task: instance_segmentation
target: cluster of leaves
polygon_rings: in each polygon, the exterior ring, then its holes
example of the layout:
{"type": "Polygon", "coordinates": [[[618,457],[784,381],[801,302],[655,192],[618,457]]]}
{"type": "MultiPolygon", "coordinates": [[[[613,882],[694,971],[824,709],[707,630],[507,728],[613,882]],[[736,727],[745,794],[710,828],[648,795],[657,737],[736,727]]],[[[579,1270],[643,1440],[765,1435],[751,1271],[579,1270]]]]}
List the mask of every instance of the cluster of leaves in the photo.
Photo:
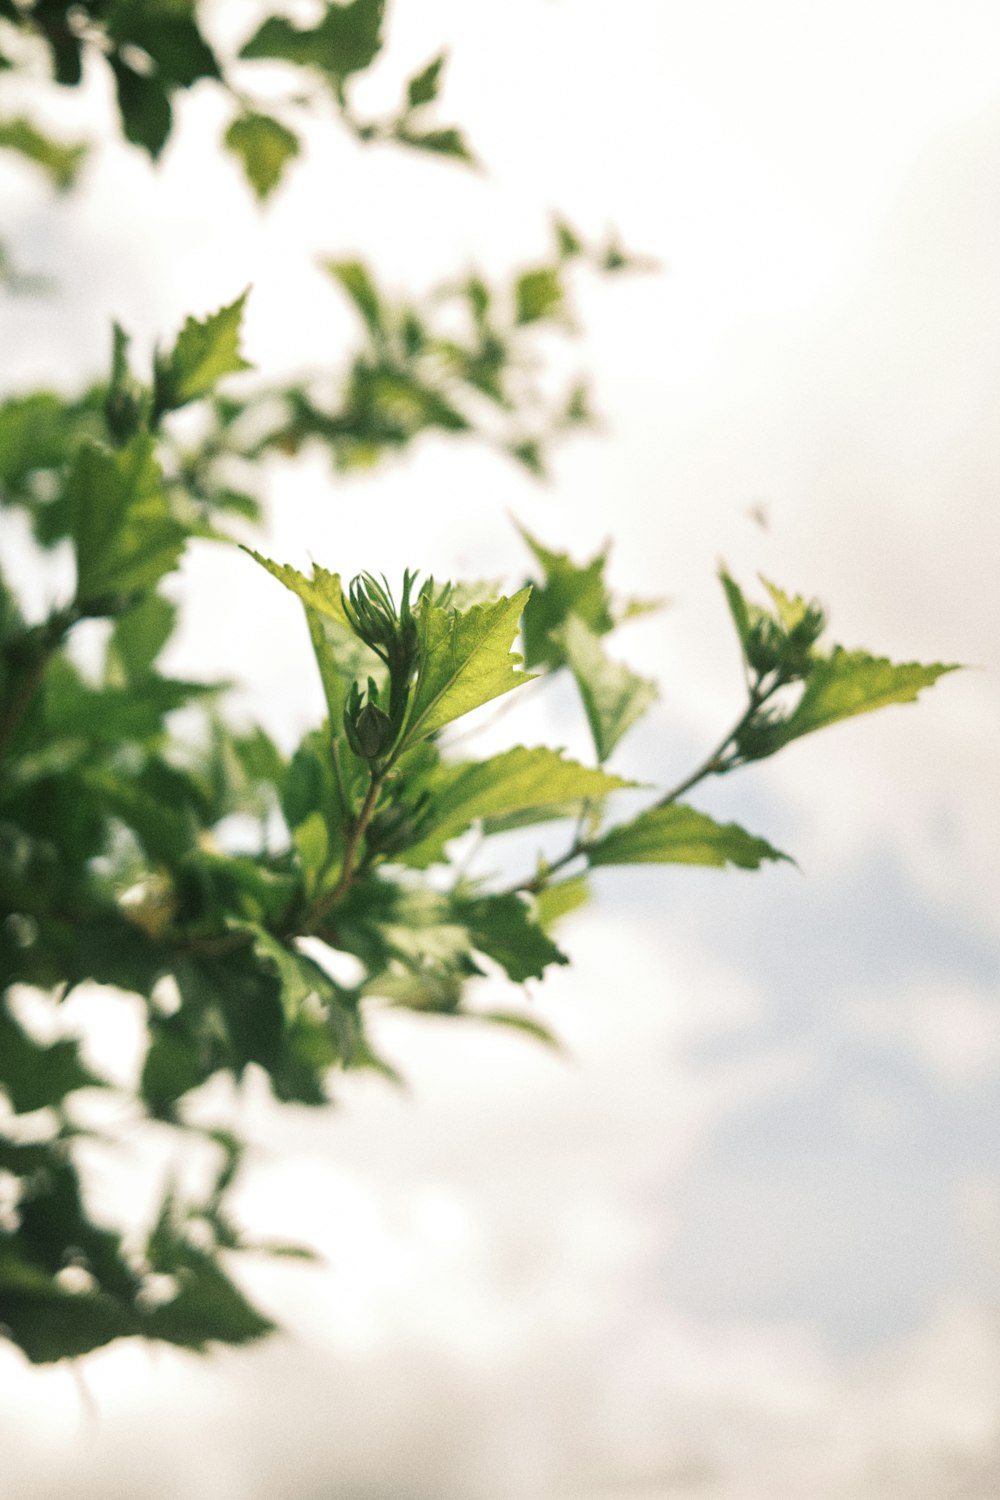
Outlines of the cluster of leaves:
{"type": "MultiPolygon", "coordinates": [[[[55,84],[70,88],[81,85],[86,60],[91,57],[111,71],[124,137],[156,159],[168,142],[173,128],[175,95],[204,82],[218,87],[231,99],[234,111],[222,137],[225,148],[238,159],[255,194],[263,201],[274,191],[301,150],[301,119],[331,108],[360,141],[388,141],[471,164],[475,160],[460,130],[431,120],[447,56],[442,51],[405,82],[400,106],[385,119],[361,118],[352,105],[351,85],[378,58],[383,46],[384,0],[328,0],[313,27],[302,28],[280,15],[268,16],[231,56],[210,38],[205,19],[209,7],[194,0],[0,0],[0,72],[23,60],[26,50],[38,50],[47,58],[55,84]],[[277,101],[260,96],[256,64],[279,64],[288,87],[277,101]]],[[[59,188],[71,184],[87,148],[53,140],[24,117],[0,121],[0,146],[15,150],[44,168],[59,188]]]]}
{"type": "MultiPolygon", "coordinates": [[[[146,391],[127,373],[122,336],[102,402],[84,400],[69,421],[42,396],[5,407],[0,432],[4,501],[28,508],[39,538],[68,537],[75,559],[75,593],[41,622],[26,624],[9,583],[0,590],[0,978],[0,1083],[10,1114],[0,1146],[0,1323],[32,1361],[81,1353],[127,1333],[198,1347],[259,1337],[271,1325],[248,1305],[219,1259],[241,1244],[222,1207],[238,1158],[238,1143],[224,1140],[223,1174],[204,1202],[182,1206],[170,1192],[154,1225],[123,1235],[90,1220],[74,1156],[88,1090],[105,1087],[71,1038],[44,1043],[18,999],[39,990],[64,996],[83,983],[114,985],[145,1000],[146,1042],[136,1104],[147,1119],[183,1127],[187,1100],[216,1075],[262,1070],[276,1099],[322,1105],[335,1069],[383,1066],[366,1037],[365,1010],[378,1001],[457,1016],[469,1013],[468,980],[493,971],[520,985],[565,962],[551,925],[586,899],[588,868],[642,862],[755,867],[786,857],[765,840],[679,800],[699,780],[768,754],[817,727],[914,695],[947,668],[893,665],[858,652],[820,650],[821,611],[770,586],[771,610],[749,603],[731,579],[722,579],[746,663],[749,704],[724,742],[690,778],[627,820],[608,816],[634,784],[605,768],[608,757],[652,700],[655,687],[606,654],[605,639],[620,620],[650,605],[616,603],[605,584],[605,554],[582,566],[524,534],[537,566],[533,580],[508,596],[484,586],[404,578],[398,604],[388,583],[365,574],[345,589],[338,575],[316,566],[311,576],[253,553],[257,561],[302,600],[328,713],[288,759],[260,728],[238,734],[217,713],[211,687],[162,675],[155,664],[174,627],[175,609],[159,590],[190,536],[205,529],[178,510],[158,457],[157,424],[171,409],[212,396],[217,378],[241,368],[238,303],[203,321],[189,320],[146,391]],[[452,758],[443,730],[539,675],[572,672],[593,737],[594,764],[581,764],[546,746],[512,748],[482,760],[452,758]],[[452,842],[475,827],[486,841],[509,830],[562,822],[568,829],[565,851],[502,886],[451,867],[452,842]],[[75,627],[92,618],[111,622],[99,672],[84,673],[68,648],[75,627]],[[253,816],[257,845],[232,853],[223,826],[234,810],[253,816]],[[203,739],[180,743],[170,731],[170,714],[200,704],[203,739]],[[352,954],[360,977],[345,985],[331,953],[352,954]],[[511,650],[520,631],[530,673],[511,650]]],[[[545,1033],[525,1006],[486,1017],[545,1033]]]]}
{"type": "MultiPolygon", "coordinates": [[[[82,1354],[132,1334],[195,1349],[256,1339],[271,1328],[229,1275],[228,1257],[242,1248],[297,1254],[294,1246],[247,1246],[227,1206],[243,1150],[235,1136],[197,1126],[197,1093],[214,1079],[262,1075],[276,1100],[322,1106],[340,1069],[389,1069],[367,1035],[371,1008],[385,1004],[518,1026],[551,1041],[526,1003],[484,1012],[474,981],[487,974],[520,986],[567,962],[553,932],[558,920],[587,900],[590,868],[635,863],[756,867],[786,857],[766,840],[682,801],[698,782],[772,754],[803,734],[858,713],[911,699],[949,667],[894,663],[822,644],[820,609],[767,584],[768,607],[750,602],[728,575],[722,580],[744,659],[748,700],[723,742],[676,788],[655,793],[608,769],[608,761],[657,692],[606,649],[616,625],[653,605],[615,600],[606,583],[606,553],[581,565],[525,532],[532,575],[510,595],[484,584],[354,578],[250,556],[302,601],[327,715],[288,756],[260,728],[237,730],[219,710],[220,685],[179,680],[158,668],[177,614],[164,588],[190,537],[224,540],[260,517],[255,475],[262,457],[325,443],[339,471],[368,465],[435,431],[485,442],[541,475],[554,437],[591,419],[585,385],[549,400],[536,383],[536,333],[571,328],[570,280],[581,263],[612,273],[636,264],[614,240],[596,251],[557,221],[553,255],[495,288],[473,273],[444,283],[416,304],[387,297],[359,260],[326,265],[359,314],[365,342],[332,392],[319,381],[235,395],[217,382],[247,369],[239,349],[244,297],[204,319],[190,319],[143,381],[130,368],[126,333],[115,328],[111,376],[74,399],[39,390],[0,403],[0,509],[27,519],[34,545],[55,552],[48,613],[32,613],[8,572],[0,581],[0,1332],[36,1363],[82,1354]],[[116,1092],[130,1130],[197,1136],[216,1164],[200,1194],[164,1180],[156,1211],[117,1230],[92,1213],[83,1161],[112,1088],[79,1036],[57,1025],[67,995],[102,984],[133,995],[145,1018],[137,1084],[116,1092]],[[573,677],[595,750],[587,764],[550,747],[521,745],[481,759],[456,757],[453,725],[531,682],[561,673],[573,677]],[[502,868],[502,835],[527,828],[560,850],[500,879],[455,856],[475,837],[502,868]],[[196,406],[199,437],[181,436],[173,413],[196,406]],[[74,641],[94,621],[102,642],[83,658],[74,641]],[[74,562],[73,588],[58,592],[65,552],[74,562]],[[176,712],[201,728],[179,735],[176,712]]],[[[197,0],[0,0],[0,76],[45,56],[58,86],[78,86],[87,56],[112,71],[124,136],[156,159],[170,138],[177,95],[198,84],[224,89],[234,105],[223,135],[260,200],[273,192],[300,151],[301,110],[330,107],[360,142],[388,141],[471,163],[462,133],[432,121],[445,59],[440,53],[405,83],[401,106],[382,121],[357,115],[352,86],[382,49],[383,0],[320,4],[311,27],[267,15],[231,57],[208,36],[197,0]]],[[[72,184],[84,155],[19,115],[0,119],[0,145],[39,165],[60,189],[72,184]]],[[[0,280],[20,280],[0,255],[0,280]]]]}

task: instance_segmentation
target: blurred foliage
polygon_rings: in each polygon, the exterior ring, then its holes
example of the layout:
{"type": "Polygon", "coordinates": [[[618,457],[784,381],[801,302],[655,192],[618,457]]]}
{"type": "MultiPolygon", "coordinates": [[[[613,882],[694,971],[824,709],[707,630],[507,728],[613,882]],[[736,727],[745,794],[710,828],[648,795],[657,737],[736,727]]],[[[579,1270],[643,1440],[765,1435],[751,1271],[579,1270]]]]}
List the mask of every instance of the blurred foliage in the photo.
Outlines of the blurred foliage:
{"type": "MultiPolygon", "coordinates": [[[[349,583],[318,565],[310,576],[252,550],[249,555],[303,603],[327,714],[287,756],[261,728],[236,729],[219,704],[225,685],[178,680],[158,668],[178,615],[163,589],[191,538],[245,538],[261,513],[260,460],[318,443],[342,471],[394,457],[428,432],[485,443],[541,475],[552,440],[589,419],[589,395],[580,383],[553,407],[535,385],[536,333],[571,326],[571,280],[582,266],[614,273],[632,262],[616,241],[594,250],[560,220],[551,257],[495,286],[472,274],[410,302],[387,295],[362,261],[330,260],[328,275],[356,311],[362,343],[337,378],[270,389],[253,382],[239,346],[245,294],[207,317],[191,317],[146,372],[132,369],[127,332],[114,328],[109,375],[76,397],[39,389],[0,402],[0,506],[25,522],[41,558],[53,553],[52,607],[35,619],[8,565],[0,597],[0,1333],[36,1364],[84,1354],[122,1336],[158,1339],[192,1350],[256,1340],[271,1329],[231,1276],[234,1252],[307,1253],[294,1246],[248,1244],[229,1207],[244,1149],[235,1135],[197,1126],[194,1096],[214,1079],[262,1077],[277,1101],[323,1106],[339,1070],[369,1068],[394,1076],[368,1036],[370,1009],[385,1004],[514,1026],[552,1041],[528,1004],[482,1011],[469,982],[488,973],[520,986],[567,962],[552,929],[588,898],[588,868],[640,862],[756,867],[788,858],[766,841],[680,800],[698,782],[767,756],[815,728],[914,696],[949,667],[904,665],[822,644],[823,611],[768,584],[763,606],[722,577],[745,666],[747,701],[721,744],[676,788],[651,793],[604,765],[653,701],[656,687],[607,652],[606,641],[621,621],[656,605],[616,599],[607,581],[607,552],[582,565],[524,531],[532,571],[520,588],[404,576],[399,590],[367,573],[349,583]],[[131,1130],[199,1137],[214,1166],[198,1193],[164,1179],[154,1213],[113,1228],[92,1212],[81,1147],[100,1139],[93,1101],[118,1096],[131,1130]],[[470,714],[563,671],[571,674],[593,739],[592,765],[545,746],[514,746],[483,759],[456,757],[454,726],[470,714]],[[89,1057],[87,1037],[58,1024],[67,996],[96,984],[135,996],[145,1018],[135,1087],[113,1085],[89,1057]],[[474,875],[455,848],[541,825],[563,828],[562,852],[508,882],[474,875]],[[104,633],[85,670],[71,644],[80,626],[98,620],[104,633]],[[195,440],[173,415],[193,405],[201,416],[195,440]],[[58,562],[70,555],[74,582],[60,593],[58,562]],[[226,831],[240,814],[239,848],[226,831]]],[[[79,84],[85,55],[112,69],[125,136],[155,157],[169,140],[176,94],[202,81],[233,92],[237,110],[224,136],[259,199],[270,195],[300,151],[296,130],[232,81],[258,61],[280,62],[332,104],[360,142],[386,140],[471,161],[461,134],[424,118],[439,96],[444,53],[407,81],[400,111],[384,122],[362,121],[352,112],[351,82],[373,62],[382,44],[382,0],[325,6],[312,29],[267,16],[233,59],[222,59],[204,34],[195,0],[94,0],[85,4],[0,0],[0,54],[41,47],[59,85],[79,84]]],[[[0,127],[0,139],[68,186],[81,160],[79,147],[56,147],[21,118],[0,127]]]]}

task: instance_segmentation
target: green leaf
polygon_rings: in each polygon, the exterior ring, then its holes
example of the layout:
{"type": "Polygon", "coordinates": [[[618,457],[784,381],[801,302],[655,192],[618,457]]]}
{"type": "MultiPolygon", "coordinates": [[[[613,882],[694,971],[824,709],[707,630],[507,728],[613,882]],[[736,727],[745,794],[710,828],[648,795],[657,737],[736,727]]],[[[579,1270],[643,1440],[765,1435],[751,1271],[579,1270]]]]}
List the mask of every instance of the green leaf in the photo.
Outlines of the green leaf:
{"type": "Polygon", "coordinates": [[[108,25],[109,35],[123,46],[140,47],[150,59],[155,75],[163,85],[187,88],[201,78],[219,78],[219,64],[200,31],[194,16],[195,0],[116,0],[108,25]]]}
{"type": "Polygon", "coordinates": [[[577,616],[571,615],[556,633],[581,694],[599,762],[603,763],[625,733],[644,713],[658,695],[656,682],[641,677],[607,655],[599,637],[577,616]]]}
{"type": "Polygon", "coordinates": [[[244,931],[252,936],[254,951],[276,975],[280,983],[282,1007],[286,1022],[294,1022],[311,996],[316,995],[328,1000],[334,996],[334,983],[313,960],[283,943],[258,924],[234,921],[229,924],[234,931],[244,931]]]}
{"type": "Polygon", "coordinates": [[[244,371],[253,367],[241,356],[239,347],[242,319],[249,288],[236,300],[203,320],[187,319],[169,356],[157,360],[155,382],[155,410],[159,413],[175,409],[210,393],[219,379],[228,374],[244,371]]]}
{"type": "Polygon", "coordinates": [[[802,736],[844,719],[894,704],[916,701],[920,690],[931,685],[941,676],[959,668],[958,664],[895,664],[885,658],[876,658],[862,651],[849,651],[836,646],[831,655],[817,660],[811,665],[802,697],[789,717],[774,727],[774,749],[779,748],[802,736]]]}
{"type": "Polygon", "coordinates": [[[378,338],[384,331],[383,312],[378,292],[366,266],[358,260],[324,260],[321,267],[337,280],[357,307],[370,331],[378,338]]]}
{"type": "Polygon", "coordinates": [[[563,288],[558,268],[542,267],[523,273],[515,283],[515,321],[520,325],[536,322],[551,317],[563,309],[563,288]]]}
{"type": "Polygon", "coordinates": [[[585,877],[578,876],[562,880],[555,884],[543,887],[536,896],[536,908],[540,925],[547,930],[556,924],[564,917],[586,904],[589,899],[589,889],[585,877]]]}
{"type": "Polygon", "coordinates": [[[109,687],[140,681],[149,676],[154,663],[173,631],[177,613],[177,607],[157,593],[150,593],[125,612],[117,620],[108,643],[107,668],[109,687]]]}
{"type": "Polygon", "coordinates": [[[269,116],[247,111],[235,119],[226,132],[224,139],[226,147],[240,158],[247,178],[259,200],[264,201],[278,185],[288,165],[300,152],[300,139],[277,120],[269,116]]]}
{"type": "Polygon", "coordinates": [[[511,649],[531,588],[524,588],[511,598],[503,597],[491,604],[475,606],[464,612],[439,608],[427,602],[419,613],[420,662],[402,745],[409,747],[455,719],[532,679],[520,669],[522,658],[511,649]]]}
{"type": "Polygon", "coordinates": [[[242,49],[240,55],[245,60],[274,59],[317,68],[339,81],[370,66],[381,47],[381,29],[385,0],[355,0],[351,5],[329,4],[318,26],[309,30],[301,30],[283,17],[269,17],[242,49]]]}
{"type": "Polygon", "coordinates": [[[95,1075],[81,1063],[77,1042],[65,1039],[45,1046],[31,1038],[12,1017],[0,998],[0,1087],[6,1094],[16,1114],[59,1105],[70,1092],[87,1087],[107,1087],[106,1082],[95,1075]]]}
{"type": "Polygon", "coordinates": [[[123,448],[114,452],[94,442],[84,442],[77,451],[67,483],[71,532],[77,559],[77,602],[91,606],[108,596],[128,595],[148,589],[176,565],[186,539],[185,529],[170,516],[151,436],[142,433],[123,448]]]}
{"type": "Polygon", "coordinates": [[[446,62],[447,54],[443,52],[438,55],[418,73],[412,76],[407,83],[407,102],[409,110],[415,110],[435,99],[439,91],[441,73],[446,62]]]}
{"type": "Polygon", "coordinates": [[[235,1346],[254,1341],[274,1331],[275,1325],[256,1311],[212,1256],[189,1245],[175,1248],[169,1272],[177,1275],[180,1286],[174,1299],[149,1311],[145,1316],[143,1330],[147,1337],[161,1339],[199,1352],[214,1340],[235,1346]]]}
{"type": "Polygon", "coordinates": [[[421,868],[443,858],[445,844],[480,819],[498,819],[518,815],[520,823],[545,821],[554,816],[574,815],[585,802],[602,802],[610,793],[635,784],[564,758],[560,752],[546,747],[527,748],[519,746],[483,761],[439,766],[420,785],[427,798],[428,810],[421,825],[421,838],[400,857],[404,863],[421,868]]]}
{"type": "Polygon", "coordinates": [[[564,965],[570,961],[546,934],[532,915],[525,900],[513,892],[455,901],[455,913],[468,928],[473,946],[501,965],[511,979],[517,982],[543,977],[545,967],[553,963],[564,965]]]}
{"type": "Polygon", "coordinates": [[[118,1338],[139,1332],[138,1320],[131,1316],[114,1298],[104,1295],[64,1291],[53,1281],[50,1292],[40,1294],[34,1291],[3,1293],[0,1297],[4,1323],[14,1341],[33,1364],[43,1364],[81,1356],[118,1338]]]}
{"type": "Polygon", "coordinates": [[[118,103],[125,137],[133,144],[143,147],[154,160],[159,156],[170,134],[173,121],[171,105],[167,89],[158,77],[136,72],[117,53],[108,58],[115,80],[118,103]]]}
{"type": "Polygon", "coordinates": [[[563,1050],[562,1045],[554,1033],[546,1026],[535,1018],[523,1012],[501,1011],[472,1011],[464,1010],[457,1013],[460,1018],[482,1021],[488,1024],[516,1030],[529,1036],[558,1052],[563,1050]]]}
{"type": "Polygon", "coordinates": [[[606,550],[582,567],[574,564],[568,554],[549,551],[522,526],[517,527],[544,572],[544,586],[535,586],[525,612],[523,625],[526,663],[529,667],[544,662],[554,667],[565,662],[565,651],[558,638],[558,629],[571,614],[577,616],[598,636],[612,631],[615,623],[611,597],[604,578],[608,557],[606,550]]]}
{"type": "Polygon", "coordinates": [[[72,186],[88,151],[87,146],[82,144],[67,145],[54,140],[41,132],[25,117],[0,121],[0,147],[15,151],[41,168],[58,190],[63,191],[72,186]]]}
{"type": "Polygon", "coordinates": [[[651,808],[629,823],[615,827],[588,849],[588,861],[593,866],[636,863],[675,863],[723,867],[728,864],[747,869],[757,869],[764,860],[793,861],[761,838],[750,834],[734,823],[720,825],[708,815],[687,805],[674,803],[651,808]]]}
{"type": "Polygon", "coordinates": [[[401,143],[417,149],[454,158],[476,166],[476,158],[468,146],[461,131],[454,127],[450,127],[418,132],[409,128],[404,124],[399,124],[393,137],[401,143]]]}
{"type": "Polygon", "coordinates": [[[290,565],[277,563],[264,557],[251,548],[243,546],[242,550],[248,553],[257,563],[281,582],[307,606],[353,633],[350,621],[344,609],[342,588],[340,575],[329,571],[313,563],[313,575],[310,579],[290,565]]]}

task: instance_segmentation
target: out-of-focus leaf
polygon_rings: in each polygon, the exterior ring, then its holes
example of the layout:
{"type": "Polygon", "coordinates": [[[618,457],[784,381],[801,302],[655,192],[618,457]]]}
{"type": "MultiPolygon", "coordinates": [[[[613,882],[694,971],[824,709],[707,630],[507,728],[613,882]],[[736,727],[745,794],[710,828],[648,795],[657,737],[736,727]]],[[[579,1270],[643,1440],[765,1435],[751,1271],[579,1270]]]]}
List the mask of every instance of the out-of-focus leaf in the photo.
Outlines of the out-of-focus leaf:
{"type": "Polygon", "coordinates": [[[186,538],[185,529],[171,517],[151,437],[142,433],[117,452],[90,441],[79,447],[67,482],[71,527],[77,562],[77,600],[90,607],[107,596],[125,596],[148,589],[176,565],[186,538]]]}
{"type": "Polygon", "coordinates": [[[640,677],[623,664],[608,657],[599,638],[577,615],[570,615],[556,634],[580,691],[599,762],[603,763],[625,733],[644,713],[657,696],[658,689],[654,681],[640,677]]]}
{"type": "Polygon", "coordinates": [[[65,190],[72,186],[87,154],[87,146],[79,143],[70,145],[59,142],[39,131],[28,118],[20,117],[0,121],[0,147],[15,151],[41,168],[58,190],[65,190]]]}
{"type": "Polygon", "coordinates": [[[542,978],[546,967],[551,964],[565,965],[570,962],[533,917],[525,900],[512,892],[455,901],[455,913],[467,927],[474,947],[499,963],[513,981],[521,982],[531,978],[542,978]]]}
{"type": "Polygon", "coordinates": [[[219,379],[228,374],[253,368],[242,356],[239,349],[243,312],[248,292],[245,291],[238,299],[203,320],[187,318],[171,354],[157,359],[154,384],[156,413],[173,410],[210,393],[219,379]]]}
{"type": "Polygon", "coordinates": [[[248,112],[239,116],[231,123],[224,137],[226,147],[241,159],[246,176],[259,200],[265,200],[278,185],[288,165],[300,153],[300,142],[298,137],[273,117],[254,112],[248,112]]]}

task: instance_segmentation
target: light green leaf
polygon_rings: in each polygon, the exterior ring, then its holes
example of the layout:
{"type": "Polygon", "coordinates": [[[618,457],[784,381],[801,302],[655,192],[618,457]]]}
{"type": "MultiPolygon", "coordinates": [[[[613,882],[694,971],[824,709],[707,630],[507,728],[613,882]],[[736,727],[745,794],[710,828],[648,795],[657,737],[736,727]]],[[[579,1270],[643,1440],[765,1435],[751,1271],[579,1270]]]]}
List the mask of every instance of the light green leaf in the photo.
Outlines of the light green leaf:
{"type": "Polygon", "coordinates": [[[110,595],[127,595],[149,589],[176,564],[186,540],[186,530],[170,516],[151,437],[143,433],[115,453],[94,441],[84,442],[76,453],[67,483],[71,534],[76,550],[78,603],[91,605],[110,595]]]}
{"type": "Polygon", "coordinates": [[[885,658],[876,658],[862,651],[849,651],[837,646],[829,657],[819,659],[811,666],[803,694],[792,714],[775,728],[775,750],[797,738],[846,718],[894,704],[915,701],[920,690],[933,684],[940,676],[958,669],[958,664],[895,664],[885,658]]]}
{"type": "Polygon", "coordinates": [[[455,719],[532,679],[519,669],[523,658],[510,650],[531,588],[524,588],[511,598],[503,597],[491,604],[474,606],[465,612],[441,609],[426,602],[419,615],[420,661],[403,743],[407,748],[455,719]]]}
{"type": "Polygon", "coordinates": [[[455,901],[455,914],[467,926],[474,947],[501,965],[511,979],[519,983],[531,978],[542,978],[546,966],[553,963],[563,965],[570,962],[533,917],[526,902],[514,892],[455,901]]]}
{"type": "Polygon", "coordinates": [[[15,151],[42,169],[56,188],[62,192],[72,186],[87,153],[87,146],[80,144],[67,145],[54,140],[41,132],[25,117],[0,121],[0,147],[15,151]]]}
{"type": "Polygon", "coordinates": [[[340,575],[329,571],[314,563],[311,580],[291,565],[277,563],[264,557],[251,548],[244,546],[241,548],[260,565],[300,598],[305,605],[350,630],[350,622],[344,608],[340,575]]]}
{"type": "Polygon", "coordinates": [[[422,869],[443,857],[445,844],[479,819],[493,819],[518,815],[521,823],[545,821],[554,816],[577,813],[582,802],[600,802],[612,792],[635,784],[626,780],[564,758],[560,752],[546,747],[527,748],[520,745],[489,759],[437,767],[424,784],[430,808],[420,841],[401,856],[401,861],[422,869]]]}
{"type": "Polygon", "coordinates": [[[591,866],[637,863],[674,863],[723,867],[729,864],[747,869],[757,869],[764,860],[792,861],[762,838],[750,834],[735,823],[720,825],[708,815],[687,805],[674,803],[650,808],[632,821],[612,829],[587,851],[591,866]]]}
{"type": "Polygon", "coordinates": [[[288,165],[300,152],[300,142],[298,137],[273,117],[252,112],[241,114],[233,121],[226,132],[224,139],[226,147],[240,158],[246,175],[258,199],[265,200],[279,183],[288,165]]]}
{"type": "Polygon", "coordinates": [[[326,820],[320,810],[314,810],[292,831],[292,839],[301,859],[306,875],[306,895],[311,896],[315,890],[320,875],[329,858],[329,837],[326,820]]]}
{"type": "Polygon", "coordinates": [[[362,262],[354,260],[329,260],[321,262],[322,267],[337,280],[354,303],[372,333],[379,337],[384,331],[383,314],[378,292],[367,268],[362,262]]]}
{"type": "Polygon", "coordinates": [[[515,321],[521,325],[550,318],[563,310],[563,288],[558,268],[544,267],[525,272],[518,279],[515,286],[515,321]]]}
{"type": "Polygon", "coordinates": [[[535,1018],[523,1012],[499,1011],[458,1011],[458,1017],[481,1021],[486,1023],[520,1031],[530,1036],[557,1051],[561,1052],[563,1048],[559,1040],[551,1030],[535,1018]]]}
{"type": "Polygon", "coordinates": [[[772,598],[779,619],[785,631],[791,633],[803,620],[810,609],[810,602],[799,595],[790,596],[760,574],[760,580],[772,598]]]}
{"type": "Polygon", "coordinates": [[[657,696],[658,690],[654,681],[640,677],[623,664],[614,661],[605,652],[599,636],[575,615],[571,615],[555,634],[579,688],[599,761],[603,763],[625,733],[644,713],[657,696]]]}
{"type": "Polygon", "coordinates": [[[589,889],[585,876],[576,876],[543,888],[536,896],[538,919],[542,927],[547,930],[553,926],[564,917],[586,904],[589,899],[589,889]]]}
{"type": "Polygon", "coordinates": [[[253,368],[240,354],[239,344],[243,312],[248,290],[237,299],[203,320],[187,319],[169,356],[157,361],[155,380],[155,407],[160,412],[175,409],[210,393],[217,381],[224,376],[253,368]]]}

